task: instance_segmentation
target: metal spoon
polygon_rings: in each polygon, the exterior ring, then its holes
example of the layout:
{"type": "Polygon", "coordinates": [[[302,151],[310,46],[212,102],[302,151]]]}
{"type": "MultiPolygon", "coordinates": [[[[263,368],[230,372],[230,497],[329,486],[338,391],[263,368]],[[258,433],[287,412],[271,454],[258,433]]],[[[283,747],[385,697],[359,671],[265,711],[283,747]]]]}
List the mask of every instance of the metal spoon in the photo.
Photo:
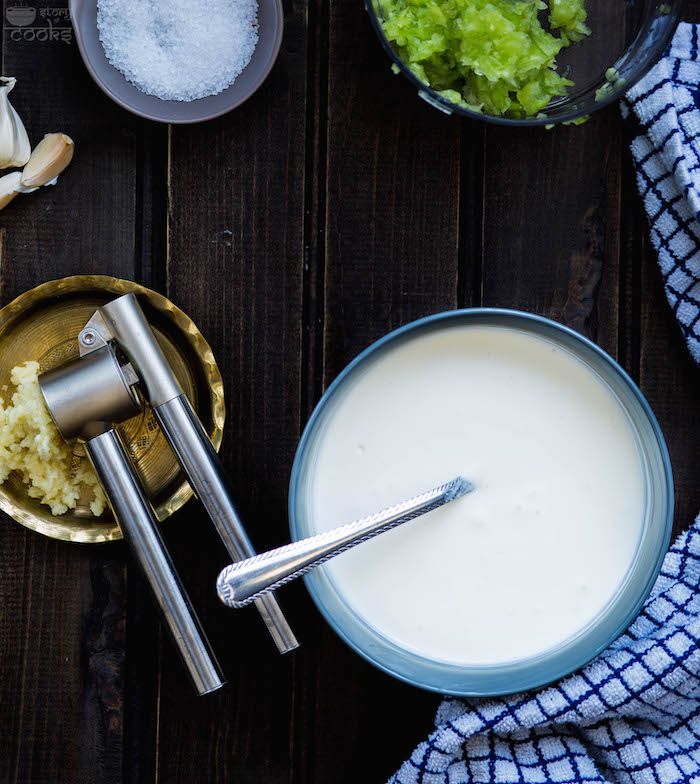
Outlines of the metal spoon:
{"type": "Polygon", "coordinates": [[[217,593],[224,604],[236,608],[245,606],[334,557],[359,544],[461,497],[474,489],[472,483],[460,476],[447,483],[372,515],[328,531],[252,557],[230,565],[221,571],[217,580],[217,593]]]}

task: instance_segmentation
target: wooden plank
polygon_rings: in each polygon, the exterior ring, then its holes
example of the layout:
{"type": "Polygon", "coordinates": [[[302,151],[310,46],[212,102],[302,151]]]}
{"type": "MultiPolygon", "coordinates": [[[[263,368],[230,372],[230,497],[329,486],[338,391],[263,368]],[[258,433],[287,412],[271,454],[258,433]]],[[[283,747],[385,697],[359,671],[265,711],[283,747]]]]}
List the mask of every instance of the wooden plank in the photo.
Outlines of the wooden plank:
{"type": "MultiPolygon", "coordinates": [[[[211,343],[225,379],[228,414],[222,459],[232,479],[237,503],[256,547],[263,548],[289,540],[286,506],[289,473],[300,430],[306,132],[307,11],[304,3],[290,3],[286,10],[285,35],[279,60],[266,83],[245,105],[221,119],[197,127],[173,128],[171,145],[168,291],[173,300],[191,315],[211,343]]],[[[191,502],[167,533],[176,560],[231,682],[224,690],[207,698],[195,698],[170,645],[166,645],[162,680],[158,775],[167,782],[234,780],[240,784],[291,781],[294,752],[291,741],[294,707],[294,655],[278,656],[255,610],[233,612],[220,606],[214,592],[214,580],[228,557],[200,507],[191,502]]]]}
{"type": "Polygon", "coordinates": [[[419,101],[408,81],[394,76],[366,17],[354,7],[332,4],[330,22],[330,54],[326,244],[326,381],[330,380],[356,353],[381,335],[411,319],[457,305],[459,240],[460,125],[419,101]]]}
{"type": "Polygon", "coordinates": [[[690,23],[696,23],[700,22],[700,2],[697,0],[687,0],[683,15],[683,20],[690,23]]]}
{"type": "Polygon", "coordinates": [[[522,309],[553,318],[595,339],[615,357],[617,350],[618,304],[618,243],[620,156],[620,121],[615,107],[598,113],[584,126],[517,131],[490,127],[487,132],[485,169],[487,174],[484,239],[484,305],[522,309]]]}
{"type": "MultiPolygon", "coordinates": [[[[0,617],[0,781],[69,781],[75,784],[119,781],[122,777],[124,747],[126,618],[125,553],[123,546],[85,547],[44,539],[3,517],[0,527],[0,595],[4,596],[0,617]]],[[[26,28],[4,25],[3,72],[19,78],[12,98],[35,144],[47,132],[62,130],[76,140],[76,157],[56,186],[18,199],[1,214],[0,293],[3,306],[22,291],[49,279],[80,273],[103,273],[149,281],[150,270],[141,237],[151,235],[152,210],[142,213],[144,181],[151,164],[145,156],[158,135],[111,103],[90,80],[75,47],[63,41],[70,34],[66,2],[37,3],[37,11],[49,6],[60,14],[49,18],[39,13],[32,26],[61,28],[58,40],[27,40],[26,28]]]]}
{"type": "MultiPolygon", "coordinates": [[[[473,249],[479,245],[480,228],[473,225],[475,205],[469,200],[474,188],[480,193],[481,128],[465,127],[422,103],[406,80],[394,76],[364,13],[352,4],[330,3],[327,30],[321,30],[321,46],[329,50],[328,74],[320,74],[320,90],[325,92],[328,114],[325,130],[326,157],[325,189],[320,198],[325,215],[325,245],[323,325],[316,327],[323,336],[323,381],[326,386],[355,355],[386,332],[414,319],[476,299],[473,270],[473,249]],[[460,203],[460,176],[465,177],[466,203],[460,203]]],[[[296,782],[350,782],[365,781],[369,768],[375,781],[385,780],[430,728],[437,697],[409,687],[376,670],[351,651],[315,616],[315,634],[303,665],[307,707],[303,728],[309,747],[299,764],[296,782]]]]}
{"type": "MultiPolygon", "coordinates": [[[[619,242],[618,237],[620,185],[620,122],[617,106],[595,113],[585,125],[541,129],[516,129],[490,126],[486,133],[483,304],[521,309],[551,317],[591,337],[616,357],[617,348],[619,282],[619,242]]],[[[574,61],[573,78],[585,78],[586,65],[583,53],[599,52],[597,63],[608,53],[621,51],[624,39],[624,7],[619,3],[592,3],[590,21],[593,32],[591,39],[563,55],[563,61],[574,61]]]]}

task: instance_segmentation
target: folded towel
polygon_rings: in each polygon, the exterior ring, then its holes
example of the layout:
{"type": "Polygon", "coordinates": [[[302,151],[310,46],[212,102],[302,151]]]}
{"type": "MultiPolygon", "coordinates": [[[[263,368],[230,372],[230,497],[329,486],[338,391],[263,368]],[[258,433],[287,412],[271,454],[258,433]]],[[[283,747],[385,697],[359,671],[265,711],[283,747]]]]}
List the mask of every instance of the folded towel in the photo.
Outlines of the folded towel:
{"type": "Polygon", "coordinates": [[[623,116],[635,118],[639,125],[638,134],[631,145],[639,189],[649,218],[651,240],[657,251],[667,296],[695,360],[700,363],[700,58],[699,25],[680,24],[667,54],[645,78],[630,91],[622,103],[623,116]]]}
{"type": "MultiPolygon", "coordinates": [[[[435,731],[390,780],[390,784],[465,784],[469,782],[626,782],[643,783],[700,782],[700,516],[690,530],[678,538],[664,560],[660,576],[645,607],[628,631],[583,670],[543,689],[492,700],[446,698],[438,710],[435,731]]],[[[693,356],[700,363],[700,65],[698,61],[698,26],[682,24],[663,60],[628,94],[623,104],[623,114],[641,126],[632,146],[640,191],[650,220],[651,239],[658,252],[666,293],[693,356]]]]}

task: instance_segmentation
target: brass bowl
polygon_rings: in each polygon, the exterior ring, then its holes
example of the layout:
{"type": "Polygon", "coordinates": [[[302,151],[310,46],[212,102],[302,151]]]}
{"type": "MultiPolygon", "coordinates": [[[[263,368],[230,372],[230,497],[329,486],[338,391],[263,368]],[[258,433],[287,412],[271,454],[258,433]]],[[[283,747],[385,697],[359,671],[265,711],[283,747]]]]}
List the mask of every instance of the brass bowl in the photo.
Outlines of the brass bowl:
{"type": "MultiPolygon", "coordinates": [[[[39,361],[41,373],[79,356],[77,336],[97,308],[126,293],[135,292],[165,354],[217,451],[221,445],[225,412],[222,378],[210,347],[189,317],[163,296],[136,283],[107,276],[79,275],[49,282],[28,291],[0,310],[0,388],[7,386],[7,391],[0,393],[7,401],[14,389],[10,381],[11,368],[30,360],[39,361]]],[[[165,520],[194,494],[150,408],[146,407],[140,415],[118,426],[133,463],[160,520],[165,520]]],[[[26,485],[14,471],[0,488],[0,508],[24,526],[52,538],[83,543],[105,542],[121,539],[122,533],[108,508],[98,519],[89,510],[91,496],[88,491],[75,508],[60,516],[51,515],[49,507],[28,496],[26,485]]],[[[74,448],[75,465],[88,458],[80,444],[74,448]]]]}

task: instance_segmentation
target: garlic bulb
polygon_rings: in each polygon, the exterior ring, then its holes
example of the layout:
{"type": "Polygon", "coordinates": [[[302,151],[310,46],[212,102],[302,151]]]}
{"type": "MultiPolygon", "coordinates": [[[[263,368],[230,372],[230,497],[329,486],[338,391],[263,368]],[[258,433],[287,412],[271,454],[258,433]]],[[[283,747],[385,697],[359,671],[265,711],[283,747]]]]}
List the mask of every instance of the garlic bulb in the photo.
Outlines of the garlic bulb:
{"type": "Polygon", "coordinates": [[[26,130],[19,116],[10,103],[8,96],[16,83],[16,79],[12,77],[0,77],[0,82],[5,83],[0,85],[0,169],[15,166],[23,166],[28,162],[31,152],[31,148],[26,130]]]}

